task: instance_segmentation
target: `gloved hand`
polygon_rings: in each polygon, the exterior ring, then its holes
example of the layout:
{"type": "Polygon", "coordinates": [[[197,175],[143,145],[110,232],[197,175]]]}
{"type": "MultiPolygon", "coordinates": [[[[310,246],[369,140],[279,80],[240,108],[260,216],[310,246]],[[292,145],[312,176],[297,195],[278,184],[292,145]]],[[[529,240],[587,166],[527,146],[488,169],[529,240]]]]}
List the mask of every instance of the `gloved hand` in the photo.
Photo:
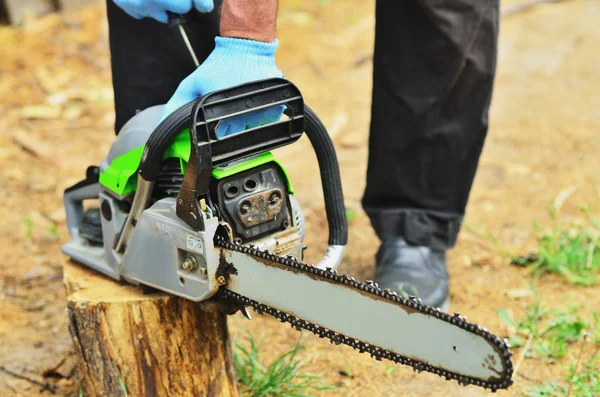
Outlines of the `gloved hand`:
{"type": "MultiPolygon", "coordinates": [[[[163,119],[180,107],[210,92],[258,80],[283,76],[282,72],[276,67],[274,56],[279,41],[269,43],[243,39],[216,36],[215,40],[216,46],[212,53],[193,73],[183,80],[165,107],[163,114],[163,119]]],[[[278,106],[223,120],[219,126],[216,134],[220,137],[279,120],[284,110],[284,106],[278,106]]]]}
{"type": "Polygon", "coordinates": [[[188,13],[193,7],[199,11],[204,13],[212,11],[214,5],[213,0],[114,0],[115,4],[125,11],[129,15],[136,19],[141,19],[147,17],[152,18],[160,22],[167,23],[168,19],[167,11],[182,15],[188,13]]]}

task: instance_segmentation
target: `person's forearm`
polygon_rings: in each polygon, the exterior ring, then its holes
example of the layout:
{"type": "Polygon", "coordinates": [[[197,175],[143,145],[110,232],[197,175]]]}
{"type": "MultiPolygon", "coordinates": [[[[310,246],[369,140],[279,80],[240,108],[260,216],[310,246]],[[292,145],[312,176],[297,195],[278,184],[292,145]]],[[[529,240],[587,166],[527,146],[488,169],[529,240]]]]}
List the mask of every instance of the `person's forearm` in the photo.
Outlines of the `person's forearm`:
{"type": "Polygon", "coordinates": [[[220,31],[220,36],[248,39],[265,42],[273,42],[275,38],[278,0],[224,0],[221,12],[220,31]]]}

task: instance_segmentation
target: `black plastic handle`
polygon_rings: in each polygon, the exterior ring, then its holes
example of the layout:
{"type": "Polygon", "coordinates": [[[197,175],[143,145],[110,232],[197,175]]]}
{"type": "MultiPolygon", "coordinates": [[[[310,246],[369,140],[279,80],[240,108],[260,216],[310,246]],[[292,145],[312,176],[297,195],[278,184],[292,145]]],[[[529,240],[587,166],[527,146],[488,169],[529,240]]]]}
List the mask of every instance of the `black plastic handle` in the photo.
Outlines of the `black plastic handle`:
{"type": "Polygon", "coordinates": [[[147,181],[154,181],[158,175],[164,154],[167,149],[172,142],[175,136],[190,125],[190,116],[195,102],[191,102],[184,105],[172,113],[159,124],[152,133],[146,143],[142,156],[138,170],[139,174],[147,181]]]}
{"type": "Polygon", "coordinates": [[[276,78],[256,82],[209,94],[197,101],[192,112],[192,124],[190,129],[193,143],[197,145],[197,155],[210,156],[213,166],[222,165],[241,158],[260,153],[293,143],[301,137],[304,131],[304,105],[302,96],[298,88],[290,82],[281,78],[276,78]],[[257,111],[277,107],[282,106],[288,118],[218,138],[217,133],[218,125],[226,119],[233,117],[242,117],[247,114],[257,111]]]}
{"type": "Polygon", "coordinates": [[[329,230],[328,245],[339,245],[346,246],[348,239],[348,227],[342,186],[340,172],[334,145],[326,129],[314,111],[305,104],[306,129],[306,133],[316,154],[319,166],[323,191],[329,230]]]}
{"type": "Polygon", "coordinates": [[[189,162],[200,161],[199,156],[203,156],[203,161],[210,160],[211,168],[234,160],[280,147],[294,142],[300,138],[304,130],[304,108],[301,93],[292,83],[284,79],[268,79],[213,92],[183,106],[175,111],[159,124],[146,143],[139,169],[141,176],[148,181],[154,181],[159,173],[164,153],[176,135],[184,129],[190,127],[192,149],[189,162]],[[225,119],[246,114],[274,106],[284,106],[290,117],[285,120],[278,121],[220,138],[216,134],[217,125],[225,119]]]}

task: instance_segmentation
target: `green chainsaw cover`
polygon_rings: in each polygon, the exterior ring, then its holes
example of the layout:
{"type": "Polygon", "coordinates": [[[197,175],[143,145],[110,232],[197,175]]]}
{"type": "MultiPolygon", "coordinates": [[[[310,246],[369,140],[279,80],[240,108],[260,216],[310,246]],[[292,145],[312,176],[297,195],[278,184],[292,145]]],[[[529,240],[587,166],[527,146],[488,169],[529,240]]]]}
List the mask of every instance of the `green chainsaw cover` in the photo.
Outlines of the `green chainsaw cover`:
{"type": "MultiPolygon", "coordinates": [[[[113,159],[109,167],[100,174],[99,180],[102,186],[120,196],[124,196],[135,192],[137,185],[137,178],[135,175],[139,166],[144,148],[144,144],[113,159]]],[[[230,176],[270,162],[276,163],[284,174],[289,194],[294,194],[287,172],[284,167],[275,157],[271,152],[266,152],[247,161],[229,167],[217,168],[213,170],[213,177],[217,179],[222,179],[230,176]]],[[[163,159],[175,158],[179,158],[182,173],[185,173],[186,166],[189,159],[191,148],[189,129],[185,129],[175,137],[173,143],[167,148],[163,159]]]]}

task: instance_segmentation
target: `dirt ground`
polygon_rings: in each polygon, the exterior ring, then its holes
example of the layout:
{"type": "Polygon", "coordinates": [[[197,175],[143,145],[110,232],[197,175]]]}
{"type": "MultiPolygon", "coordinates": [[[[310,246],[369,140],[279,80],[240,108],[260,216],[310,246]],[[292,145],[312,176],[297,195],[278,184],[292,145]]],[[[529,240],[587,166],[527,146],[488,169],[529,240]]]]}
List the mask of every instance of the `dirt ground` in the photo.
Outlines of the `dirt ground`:
{"type": "MultiPolygon", "coordinates": [[[[523,289],[530,278],[525,270],[512,266],[495,244],[480,236],[491,235],[509,252],[524,253],[533,249],[532,220],[550,226],[549,207],[555,197],[566,197],[560,216],[579,216],[578,206],[586,204],[597,211],[600,206],[600,133],[600,62],[598,58],[600,1],[574,0],[543,6],[502,19],[498,71],[491,113],[491,127],[458,245],[450,254],[452,309],[504,337],[508,331],[496,314],[499,306],[520,314],[533,297],[511,298],[510,290],[523,289]]],[[[86,165],[99,163],[110,147],[114,117],[104,10],[90,9],[69,17],[52,16],[28,21],[20,28],[0,27],[0,183],[3,204],[0,235],[0,367],[41,380],[43,371],[55,367],[72,351],[65,318],[65,297],[61,269],[65,258],[58,249],[67,239],[61,191],[83,177],[86,165]]],[[[297,83],[311,105],[327,124],[338,149],[347,204],[358,214],[350,224],[350,245],[341,270],[363,280],[370,278],[378,242],[359,204],[363,189],[366,164],[371,82],[374,3],[351,0],[324,2],[281,1],[278,64],[289,79],[297,83]]],[[[303,358],[306,372],[322,374],[322,379],[345,387],[322,395],[359,396],[476,396],[489,394],[474,387],[463,388],[429,374],[415,374],[411,369],[378,362],[305,333],[303,358]]],[[[308,221],[309,260],[316,260],[325,247],[324,214],[317,169],[305,139],[278,152],[290,173],[308,221]]],[[[271,359],[294,346],[297,332],[273,320],[257,316],[251,321],[235,315],[229,323],[234,338],[243,338],[247,331],[264,343],[264,358],[271,359]]],[[[568,295],[575,302],[587,303],[585,313],[600,312],[599,287],[573,287],[554,277],[545,277],[538,286],[543,302],[552,306],[568,295]]],[[[541,381],[559,379],[575,358],[571,354],[552,366],[530,358],[523,360],[513,387],[497,396],[521,395],[523,388],[541,381]]],[[[0,371],[0,396],[51,395],[36,385],[0,371]]],[[[76,395],[77,381],[65,373],[44,380],[57,386],[57,395],[76,395]]],[[[515,361],[521,352],[515,348],[515,361]]]]}

